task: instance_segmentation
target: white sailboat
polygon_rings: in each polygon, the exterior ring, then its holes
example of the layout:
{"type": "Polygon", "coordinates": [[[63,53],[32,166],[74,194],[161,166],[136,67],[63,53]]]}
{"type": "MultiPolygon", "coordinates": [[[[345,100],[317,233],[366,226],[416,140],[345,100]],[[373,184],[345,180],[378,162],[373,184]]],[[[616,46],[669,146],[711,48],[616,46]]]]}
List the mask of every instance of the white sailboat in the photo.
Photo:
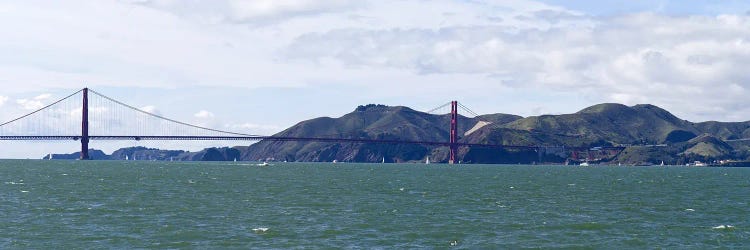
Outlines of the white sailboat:
{"type": "Polygon", "coordinates": [[[426,164],[430,164],[429,156],[427,156],[425,163],[426,164]]]}
{"type": "Polygon", "coordinates": [[[382,163],[385,163],[385,158],[383,156],[382,161],[382,163]]]}
{"type": "Polygon", "coordinates": [[[49,153],[48,160],[52,160],[53,158],[53,157],[52,153],[49,153]]]}
{"type": "Polygon", "coordinates": [[[125,155],[125,161],[128,161],[129,160],[129,156],[127,155],[125,155]]]}

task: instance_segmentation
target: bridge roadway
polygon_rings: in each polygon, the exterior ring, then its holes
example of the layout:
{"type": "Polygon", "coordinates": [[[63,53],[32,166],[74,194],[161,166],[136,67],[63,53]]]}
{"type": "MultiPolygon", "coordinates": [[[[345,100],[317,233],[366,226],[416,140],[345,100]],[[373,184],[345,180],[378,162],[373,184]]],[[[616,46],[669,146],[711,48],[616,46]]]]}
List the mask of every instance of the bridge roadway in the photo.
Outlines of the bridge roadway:
{"type": "MultiPolygon", "coordinates": [[[[419,141],[408,141],[384,139],[385,140],[377,139],[339,138],[309,137],[299,137],[265,136],[254,135],[244,136],[158,136],[150,135],[148,136],[89,136],[89,140],[133,140],[137,141],[144,140],[182,140],[205,141],[260,141],[264,140],[271,141],[308,141],[338,143],[367,143],[390,144],[414,144],[436,146],[451,146],[451,142],[419,141]]],[[[20,141],[24,140],[29,141],[56,140],[80,140],[81,136],[0,136],[0,141],[20,141]]],[[[562,146],[544,146],[522,145],[506,145],[486,144],[464,143],[457,142],[452,145],[462,147],[473,147],[496,148],[531,150],[548,147],[564,147],[562,146]]],[[[596,147],[596,149],[603,150],[622,150],[627,147],[619,146],[610,146],[608,147],[596,147]]],[[[593,148],[587,147],[572,147],[564,146],[565,149],[574,150],[587,150],[593,148]]]]}

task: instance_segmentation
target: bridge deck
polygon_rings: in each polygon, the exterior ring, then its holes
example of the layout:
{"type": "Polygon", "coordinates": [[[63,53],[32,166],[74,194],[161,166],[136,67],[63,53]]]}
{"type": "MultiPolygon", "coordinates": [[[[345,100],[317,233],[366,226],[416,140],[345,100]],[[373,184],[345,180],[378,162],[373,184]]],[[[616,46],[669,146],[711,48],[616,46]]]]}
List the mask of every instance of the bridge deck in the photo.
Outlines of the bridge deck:
{"type": "MultiPolygon", "coordinates": [[[[110,140],[132,140],[136,141],[145,140],[157,140],[210,141],[261,141],[265,140],[270,141],[309,141],[339,143],[367,143],[390,144],[415,144],[437,146],[450,146],[451,142],[417,141],[389,140],[382,140],[355,138],[332,138],[310,137],[293,137],[271,136],[152,136],[154,135],[140,136],[132,135],[130,136],[88,136],[92,140],[99,140],[103,141],[110,140]]],[[[24,140],[28,141],[53,140],[80,140],[81,136],[45,136],[40,135],[36,136],[0,136],[0,141],[20,141],[24,140]]],[[[494,148],[521,149],[532,150],[547,147],[560,147],[558,146],[511,145],[479,144],[458,142],[453,144],[460,147],[479,147],[494,148]]],[[[612,149],[621,150],[626,147],[611,146],[613,147],[597,147],[597,149],[612,149]]],[[[590,147],[565,147],[566,149],[575,150],[585,150],[590,147]]]]}

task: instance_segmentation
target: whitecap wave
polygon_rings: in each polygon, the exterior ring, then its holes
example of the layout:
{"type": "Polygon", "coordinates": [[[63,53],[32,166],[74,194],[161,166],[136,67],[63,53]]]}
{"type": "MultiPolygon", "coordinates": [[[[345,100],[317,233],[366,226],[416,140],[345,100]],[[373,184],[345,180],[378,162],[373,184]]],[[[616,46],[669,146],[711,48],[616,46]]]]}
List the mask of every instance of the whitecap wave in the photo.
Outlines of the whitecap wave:
{"type": "Polygon", "coordinates": [[[712,227],[712,229],[728,230],[736,228],[734,226],[730,225],[720,225],[718,226],[712,227]]]}

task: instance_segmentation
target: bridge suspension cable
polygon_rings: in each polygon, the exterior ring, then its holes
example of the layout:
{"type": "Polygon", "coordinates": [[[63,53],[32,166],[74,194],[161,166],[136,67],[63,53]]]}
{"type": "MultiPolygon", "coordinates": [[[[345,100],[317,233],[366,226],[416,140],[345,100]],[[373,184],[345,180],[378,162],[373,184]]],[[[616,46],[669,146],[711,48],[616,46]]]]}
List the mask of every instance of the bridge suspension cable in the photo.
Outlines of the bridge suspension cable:
{"type": "Polygon", "coordinates": [[[92,93],[98,96],[121,106],[142,114],[165,121],[185,126],[196,129],[231,135],[240,136],[257,137],[261,135],[243,133],[227,131],[200,126],[179,121],[172,119],[156,114],[149,112],[143,110],[132,106],[116,100],[93,90],[88,90],[92,93]]]}
{"type": "MultiPolygon", "coordinates": [[[[80,116],[76,120],[74,116],[76,109],[80,109],[80,94],[83,90],[79,90],[71,94],[49,104],[33,110],[32,112],[25,114],[0,124],[0,136],[37,135],[76,135],[76,125],[80,120],[80,116]]],[[[24,104],[29,106],[26,108],[33,108],[37,105],[42,105],[40,100],[45,99],[50,95],[43,95],[29,99],[22,99],[24,104]]]]}
{"type": "MultiPolygon", "coordinates": [[[[186,138],[209,137],[214,139],[225,136],[234,140],[238,137],[245,137],[255,140],[263,139],[262,135],[217,129],[176,120],[132,106],[90,89],[81,89],[60,99],[0,124],[0,140],[75,140],[82,139],[81,128],[83,109],[81,104],[83,99],[87,99],[86,111],[88,119],[84,119],[89,125],[90,130],[88,134],[93,140],[118,137],[123,138],[140,138],[144,137],[157,138],[161,140],[182,140],[186,138]],[[84,98],[84,91],[91,94],[89,98],[84,98]]],[[[49,95],[44,95],[25,100],[29,107],[40,104],[49,95]]]]}
{"type": "Polygon", "coordinates": [[[442,105],[432,109],[426,112],[426,113],[430,113],[431,114],[438,110],[442,109],[449,106],[450,104],[451,106],[451,102],[447,102],[449,103],[446,103],[442,105]]]}
{"type": "Polygon", "coordinates": [[[465,111],[470,114],[474,116],[475,117],[481,116],[480,115],[470,109],[461,103],[458,103],[458,106],[465,111]]]}
{"type": "Polygon", "coordinates": [[[0,123],[0,127],[7,125],[32,115],[51,107],[59,103],[68,99],[77,94],[81,92],[83,90],[80,90],[63,98],[50,104],[36,110],[30,113],[26,114],[14,119],[1,124],[0,123]]]}

